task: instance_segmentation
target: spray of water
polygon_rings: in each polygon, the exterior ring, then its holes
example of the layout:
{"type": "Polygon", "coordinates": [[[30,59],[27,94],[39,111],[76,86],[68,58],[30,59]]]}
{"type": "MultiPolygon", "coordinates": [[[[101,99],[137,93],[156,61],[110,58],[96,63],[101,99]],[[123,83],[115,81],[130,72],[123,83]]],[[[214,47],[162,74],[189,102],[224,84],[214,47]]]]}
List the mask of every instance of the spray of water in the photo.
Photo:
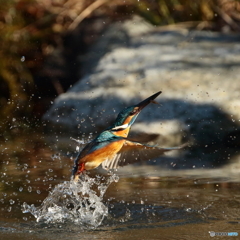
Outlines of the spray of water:
{"type": "Polygon", "coordinates": [[[36,218],[37,222],[42,221],[47,223],[68,222],[73,222],[87,228],[95,228],[99,226],[102,222],[104,218],[108,215],[108,208],[103,202],[103,197],[109,185],[113,182],[117,182],[119,178],[114,174],[107,177],[99,177],[99,176],[92,178],[86,174],[82,174],[81,177],[77,183],[73,181],[66,181],[58,185],[51,191],[46,199],[42,203],[39,207],[35,207],[33,204],[31,205],[24,203],[21,210],[25,213],[30,213],[36,218]]]}

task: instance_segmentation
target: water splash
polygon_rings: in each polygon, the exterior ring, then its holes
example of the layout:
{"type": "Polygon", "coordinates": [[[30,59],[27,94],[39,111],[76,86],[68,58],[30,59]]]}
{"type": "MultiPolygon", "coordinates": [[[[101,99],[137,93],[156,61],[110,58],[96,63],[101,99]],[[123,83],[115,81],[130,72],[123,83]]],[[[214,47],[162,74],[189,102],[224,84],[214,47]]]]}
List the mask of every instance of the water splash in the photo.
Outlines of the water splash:
{"type": "Polygon", "coordinates": [[[82,174],[80,179],[77,183],[73,181],[66,181],[58,185],[51,191],[46,199],[42,203],[39,207],[35,207],[34,204],[30,205],[23,203],[22,208],[23,213],[31,213],[35,217],[37,222],[42,221],[46,223],[69,222],[73,222],[83,227],[90,228],[95,228],[99,226],[102,222],[104,218],[108,215],[108,208],[103,202],[103,197],[109,185],[113,182],[117,182],[119,178],[118,176],[114,174],[110,176],[104,177],[100,177],[98,176],[94,178],[89,177],[87,174],[82,174]]]}

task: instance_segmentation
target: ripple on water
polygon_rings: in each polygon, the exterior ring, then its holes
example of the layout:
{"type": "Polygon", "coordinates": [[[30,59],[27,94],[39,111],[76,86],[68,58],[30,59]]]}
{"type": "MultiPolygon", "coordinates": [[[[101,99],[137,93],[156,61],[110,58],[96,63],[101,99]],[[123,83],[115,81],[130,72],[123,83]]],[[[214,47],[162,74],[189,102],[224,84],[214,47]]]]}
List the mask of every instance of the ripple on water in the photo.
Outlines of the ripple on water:
{"type": "Polygon", "coordinates": [[[108,215],[108,208],[103,202],[103,197],[109,185],[113,182],[117,182],[119,178],[114,174],[110,176],[106,177],[100,177],[90,178],[87,174],[83,174],[80,179],[77,183],[73,181],[66,181],[62,183],[57,185],[49,194],[39,207],[37,207],[33,204],[29,206],[27,203],[23,203],[22,209],[23,213],[31,213],[35,217],[37,222],[53,223],[66,222],[73,222],[83,227],[90,228],[95,228],[99,226],[102,222],[104,218],[108,215]]]}

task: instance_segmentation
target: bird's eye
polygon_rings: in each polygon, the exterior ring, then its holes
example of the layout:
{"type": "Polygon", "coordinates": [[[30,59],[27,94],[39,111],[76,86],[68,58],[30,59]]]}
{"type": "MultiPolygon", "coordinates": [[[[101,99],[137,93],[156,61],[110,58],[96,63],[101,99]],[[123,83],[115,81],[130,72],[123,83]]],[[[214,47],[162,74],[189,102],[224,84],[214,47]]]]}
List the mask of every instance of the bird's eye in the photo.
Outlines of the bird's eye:
{"type": "Polygon", "coordinates": [[[135,109],[129,114],[131,115],[135,115],[137,112],[137,110],[135,109]]]}

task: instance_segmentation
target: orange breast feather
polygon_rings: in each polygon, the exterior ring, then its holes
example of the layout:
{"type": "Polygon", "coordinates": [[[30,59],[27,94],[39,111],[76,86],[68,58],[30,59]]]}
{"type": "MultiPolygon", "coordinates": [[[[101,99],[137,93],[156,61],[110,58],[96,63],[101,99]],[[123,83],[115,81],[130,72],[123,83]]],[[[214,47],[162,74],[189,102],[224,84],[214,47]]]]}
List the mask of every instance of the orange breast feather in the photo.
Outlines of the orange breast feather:
{"type": "MultiPolygon", "coordinates": [[[[113,133],[117,136],[126,137],[127,137],[129,133],[130,129],[130,125],[129,127],[125,128],[127,129],[119,130],[113,133]]],[[[132,116],[130,116],[126,118],[122,125],[129,124],[132,118],[132,116]]]]}
{"type": "Polygon", "coordinates": [[[125,141],[124,139],[120,139],[122,140],[112,142],[107,145],[88,154],[82,159],[81,158],[81,162],[85,163],[85,167],[87,171],[88,170],[98,167],[101,163],[107,159],[111,159],[122,147],[125,141]]]}

